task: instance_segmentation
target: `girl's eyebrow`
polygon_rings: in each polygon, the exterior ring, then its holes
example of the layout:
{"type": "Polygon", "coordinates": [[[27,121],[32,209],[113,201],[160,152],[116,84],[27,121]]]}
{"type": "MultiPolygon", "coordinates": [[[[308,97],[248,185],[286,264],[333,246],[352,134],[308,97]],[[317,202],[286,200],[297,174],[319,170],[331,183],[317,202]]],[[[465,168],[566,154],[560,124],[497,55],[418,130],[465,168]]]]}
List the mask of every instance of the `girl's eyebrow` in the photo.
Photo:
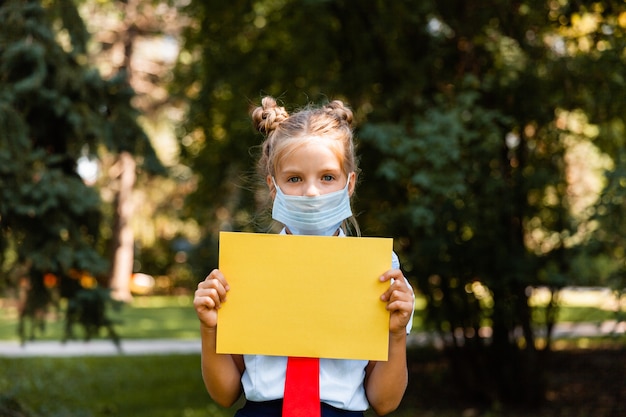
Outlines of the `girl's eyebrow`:
{"type": "Polygon", "coordinates": [[[335,167],[323,167],[323,166],[318,169],[322,172],[340,173],[343,172],[341,168],[335,167]]]}
{"type": "Polygon", "coordinates": [[[290,176],[297,175],[301,175],[302,173],[300,170],[296,169],[283,169],[278,172],[278,175],[290,176]]]}

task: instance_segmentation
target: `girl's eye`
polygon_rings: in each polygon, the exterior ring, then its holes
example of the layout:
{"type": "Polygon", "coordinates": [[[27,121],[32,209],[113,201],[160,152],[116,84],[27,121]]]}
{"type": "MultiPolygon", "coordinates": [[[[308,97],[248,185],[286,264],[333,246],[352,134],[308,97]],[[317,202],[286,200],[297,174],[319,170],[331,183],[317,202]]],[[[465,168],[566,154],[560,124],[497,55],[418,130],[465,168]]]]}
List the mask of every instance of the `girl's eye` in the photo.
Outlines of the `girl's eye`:
{"type": "Polygon", "coordinates": [[[331,175],[325,175],[322,177],[323,181],[333,181],[334,179],[335,178],[331,175]]]}
{"type": "Polygon", "coordinates": [[[287,179],[287,182],[294,183],[296,183],[300,180],[299,177],[291,177],[287,179]]]}

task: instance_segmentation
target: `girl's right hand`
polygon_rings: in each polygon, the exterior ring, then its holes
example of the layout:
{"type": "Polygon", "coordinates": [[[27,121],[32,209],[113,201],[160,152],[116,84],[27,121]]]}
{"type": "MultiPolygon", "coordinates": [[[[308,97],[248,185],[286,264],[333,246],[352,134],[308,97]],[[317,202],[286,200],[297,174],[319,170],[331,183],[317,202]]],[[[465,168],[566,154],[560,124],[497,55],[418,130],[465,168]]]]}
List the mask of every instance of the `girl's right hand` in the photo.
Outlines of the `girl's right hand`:
{"type": "Polygon", "coordinates": [[[203,281],[199,283],[194,298],[194,307],[198,317],[202,325],[211,329],[215,329],[217,325],[217,311],[226,300],[226,296],[229,289],[229,286],[224,276],[218,269],[214,269],[203,281]]]}

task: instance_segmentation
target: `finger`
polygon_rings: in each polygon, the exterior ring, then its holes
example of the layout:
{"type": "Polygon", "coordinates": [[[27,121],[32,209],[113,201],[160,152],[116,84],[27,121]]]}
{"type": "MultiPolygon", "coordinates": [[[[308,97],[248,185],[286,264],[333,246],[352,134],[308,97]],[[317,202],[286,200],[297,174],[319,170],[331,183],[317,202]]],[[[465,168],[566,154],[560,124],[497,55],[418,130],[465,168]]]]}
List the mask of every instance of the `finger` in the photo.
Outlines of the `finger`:
{"type": "MultiPolygon", "coordinates": [[[[403,278],[403,273],[398,269],[392,269],[387,271],[379,277],[380,282],[387,282],[393,280],[397,281],[401,278],[403,278]]],[[[386,301],[390,300],[391,292],[393,291],[392,286],[394,285],[390,285],[386,292],[381,296],[381,300],[386,301]]]]}
{"type": "Polygon", "coordinates": [[[225,300],[227,291],[223,287],[221,283],[211,280],[210,282],[206,283],[202,286],[199,286],[194,295],[194,303],[197,299],[197,304],[203,304],[210,308],[213,308],[220,305],[225,300]]]}
{"type": "Polygon", "coordinates": [[[197,292],[195,296],[193,301],[194,307],[197,311],[206,310],[210,310],[219,308],[220,303],[219,298],[213,297],[208,292],[204,293],[197,292]]]}
{"type": "Polygon", "coordinates": [[[229,289],[230,288],[222,273],[218,270],[213,270],[206,278],[205,280],[198,284],[198,288],[195,294],[199,304],[203,305],[207,308],[220,308],[221,304],[226,301],[226,296],[229,289]]]}
{"type": "Polygon", "coordinates": [[[393,322],[399,323],[401,328],[402,327],[406,326],[410,320],[411,316],[413,312],[413,302],[406,300],[396,300],[388,303],[386,308],[390,313],[390,319],[393,322]]]}
{"type": "Polygon", "coordinates": [[[218,283],[227,291],[230,289],[229,285],[226,279],[220,270],[214,269],[205,279],[205,280],[199,283],[198,288],[216,288],[218,283]]]}
{"type": "Polygon", "coordinates": [[[406,304],[408,306],[407,309],[412,309],[413,305],[413,299],[412,295],[405,292],[399,291],[393,291],[389,294],[383,294],[380,299],[387,302],[387,308],[390,312],[399,308],[396,306],[402,306],[406,304]]]}
{"type": "Polygon", "coordinates": [[[202,290],[196,293],[196,297],[201,305],[202,304],[208,308],[220,308],[222,303],[226,302],[226,292],[223,293],[218,290],[214,288],[202,290]]]}
{"type": "Polygon", "coordinates": [[[413,298],[413,291],[409,284],[407,283],[405,278],[401,275],[400,277],[394,279],[390,286],[386,290],[381,297],[381,300],[386,301],[390,301],[394,299],[394,298],[403,297],[403,293],[407,297],[413,298]]]}
{"type": "Polygon", "coordinates": [[[207,278],[198,285],[198,290],[215,290],[220,298],[220,299],[224,300],[226,293],[230,288],[229,284],[219,270],[215,270],[207,276],[207,278]]]}
{"type": "Polygon", "coordinates": [[[398,298],[390,300],[387,304],[386,309],[392,313],[396,312],[401,313],[405,313],[409,316],[413,310],[413,300],[404,297],[402,298],[398,298]]]}
{"type": "Polygon", "coordinates": [[[399,269],[392,269],[387,271],[382,275],[379,277],[380,281],[383,282],[389,281],[393,279],[397,279],[404,278],[402,271],[399,269]]]}
{"type": "Polygon", "coordinates": [[[227,292],[230,288],[229,285],[226,279],[220,270],[216,269],[214,269],[209,276],[211,276],[213,279],[218,281],[227,292]]]}

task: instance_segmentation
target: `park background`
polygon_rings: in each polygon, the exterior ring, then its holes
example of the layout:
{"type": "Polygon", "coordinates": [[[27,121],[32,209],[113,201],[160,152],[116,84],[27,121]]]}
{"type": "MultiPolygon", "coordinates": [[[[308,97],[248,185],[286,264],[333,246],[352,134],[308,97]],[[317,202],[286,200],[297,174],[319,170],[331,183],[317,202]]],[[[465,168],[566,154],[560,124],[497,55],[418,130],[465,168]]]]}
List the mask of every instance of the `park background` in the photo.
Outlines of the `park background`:
{"type": "MultiPolygon", "coordinates": [[[[498,415],[624,416],[626,399],[624,340],[626,219],[623,215],[626,189],[625,118],[626,4],[622,1],[362,1],[358,2],[325,0],[201,1],[5,0],[0,3],[0,286],[2,293],[2,338],[28,344],[47,338],[118,338],[194,337],[175,330],[195,327],[191,298],[194,287],[217,263],[217,235],[220,230],[266,232],[271,224],[253,167],[261,137],[253,131],[248,113],[266,93],[277,97],[289,110],[334,99],[342,99],[355,110],[361,176],[354,205],[364,236],[390,236],[420,303],[415,331],[432,335],[437,342],[409,349],[411,383],[397,416],[498,415]],[[603,331],[592,337],[562,337],[558,325],[590,322],[603,331]],[[571,305],[568,295],[585,293],[571,305]]],[[[0,358],[0,405],[7,415],[58,416],[233,415],[213,405],[202,389],[197,355],[117,356],[103,358],[0,358]]]]}

